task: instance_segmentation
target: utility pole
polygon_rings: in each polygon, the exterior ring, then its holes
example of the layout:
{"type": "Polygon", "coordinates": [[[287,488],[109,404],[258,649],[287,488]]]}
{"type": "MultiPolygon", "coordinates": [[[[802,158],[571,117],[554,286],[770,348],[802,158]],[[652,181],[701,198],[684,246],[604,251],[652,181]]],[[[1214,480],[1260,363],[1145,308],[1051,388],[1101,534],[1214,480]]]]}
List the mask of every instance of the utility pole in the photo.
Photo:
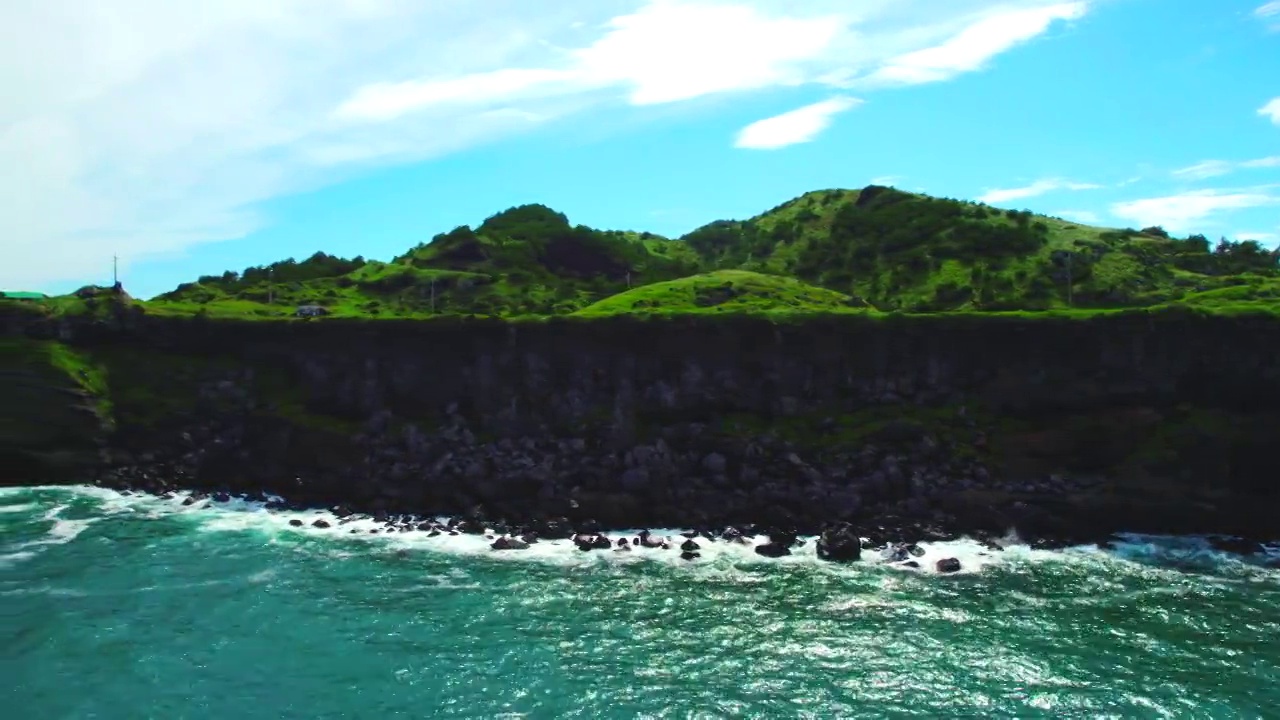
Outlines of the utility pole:
{"type": "Polygon", "coordinates": [[[268,267],[268,273],[269,277],[268,284],[268,303],[269,305],[273,304],[274,290],[274,282],[273,278],[274,272],[274,267],[268,267]]]}
{"type": "Polygon", "coordinates": [[[434,315],[436,311],[435,296],[435,280],[432,276],[430,283],[430,291],[431,311],[434,315]]]}
{"type": "Polygon", "coordinates": [[[113,282],[112,284],[113,288],[119,285],[118,276],[118,255],[113,254],[113,282]]]}

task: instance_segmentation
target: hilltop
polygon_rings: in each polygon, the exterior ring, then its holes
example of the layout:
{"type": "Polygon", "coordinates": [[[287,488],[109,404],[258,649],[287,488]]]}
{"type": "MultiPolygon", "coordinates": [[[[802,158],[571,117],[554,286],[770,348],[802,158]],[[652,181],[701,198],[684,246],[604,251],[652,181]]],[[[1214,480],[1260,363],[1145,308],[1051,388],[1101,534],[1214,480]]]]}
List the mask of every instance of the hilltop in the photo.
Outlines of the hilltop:
{"type": "Polygon", "coordinates": [[[1231,297],[1238,301],[1275,296],[1278,257],[1254,242],[1231,243],[1223,240],[1214,248],[1202,234],[1176,239],[1157,226],[1141,230],[1092,227],[1022,210],[1003,210],[980,203],[931,197],[875,185],[857,191],[827,190],[808,193],[749,220],[711,223],[682,237],[709,266],[740,268],[787,275],[819,286],[863,297],[878,309],[910,312],[1028,310],[1151,306],[1175,301],[1196,302],[1231,297]]]}
{"type": "MultiPolygon", "coordinates": [[[[1280,256],[1252,241],[1212,243],[1202,235],[1175,238],[1158,226],[1140,230],[1093,227],[1030,212],[924,195],[876,185],[857,190],[821,190],[805,194],[748,220],[711,222],[675,240],[645,232],[601,230],[571,223],[564,214],[541,205],[523,205],[495,214],[475,227],[460,226],[387,261],[334,257],[326,253],[202,277],[137,306],[150,313],[247,318],[290,318],[299,305],[316,305],[336,317],[530,316],[766,312],[842,312],[854,308],[905,312],[1080,311],[1177,305],[1230,310],[1273,309],[1280,303],[1280,256]]],[[[82,309],[78,303],[55,298],[41,303],[51,309],[82,309]]]]}

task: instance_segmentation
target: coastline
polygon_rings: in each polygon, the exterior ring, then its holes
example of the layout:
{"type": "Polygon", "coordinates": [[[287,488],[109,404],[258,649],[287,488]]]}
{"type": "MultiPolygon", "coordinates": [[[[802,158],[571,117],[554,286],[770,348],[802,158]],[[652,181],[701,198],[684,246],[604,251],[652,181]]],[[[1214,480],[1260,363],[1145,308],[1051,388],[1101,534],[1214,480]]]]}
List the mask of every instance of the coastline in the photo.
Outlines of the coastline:
{"type": "MultiPolygon", "coordinates": [[[[834,567],[880,567],[891,570],[932,575],[969,574],[1010,557],[1053,557],[1058,553],[1097,553],[1194,566],[1196,556],[1210,563],[1227,557],[1263,569],[1280,569],[1280,540],[1262,543],[1224,535],[1169,535],[1122,532],[1092,542],[1052,543],[1029,540],[1012,528],[1001,535],[977,537],[965,534],[908,541],[886,540],[883,527],[858,532],[861,557],[836,559],[823,556],[824,533],[798,534],[745,525],[716,528],[617,528],[557,526],[549,536],[538,536],[535,531],[501,522],[454,516],[362,514],[343,508],[300,507],[276,496],[266,499],[175,490],[162,495],[84,485],[11,486],[0,491],[0,498],[51,491],[62,499],[46,517],[55,521],[48,540],[33,541],[34,545],[69,543],[94,522],[111,516],[186,517],[211,530],[258,531],[337,541],[378,542],[399,556],[425,550],[466,556],[519,559],[558,563],[580,563],[650,561],[691,567],[709,563],[755,564],[800,563],[834,567]],[[61,521],[58,509],[77,496],[96,499],[106,514],[61,521]]],[[[16,512],[33,506],[0,504],[0,512],[16,512]]]]}
{"type": "Polygon", "coordinates": [[[720,531],[729,526],[816,535],[841,523],[894,543],[964,536],[994,540],[1011,530],[1044,548],[1105,541],[1114,533],[1219,534],[1269,541],[1276,533],[1272,452],[1280,425],[1280,375],[1270,349],[1280,345],[1280,326],[1268,318],[1211,318],[1169,313],[1105,316],[1087,320],[971,317],[819,318],[786,326],[748,317],[660,321],[610,320],[536,325],[330,322],[271,324],[141,318],[121,326],[71,322],[53,335],[12,335],[0,387],[10,397],[7,427],[21,432],[0,439],[5,484],[35,478],[165,494],[177,490],[286,497],[292,507],[338,507],[370,515],[444,515],[498,522],[546,535],[548,522],[574,530],[675,526],[720,531]]]}

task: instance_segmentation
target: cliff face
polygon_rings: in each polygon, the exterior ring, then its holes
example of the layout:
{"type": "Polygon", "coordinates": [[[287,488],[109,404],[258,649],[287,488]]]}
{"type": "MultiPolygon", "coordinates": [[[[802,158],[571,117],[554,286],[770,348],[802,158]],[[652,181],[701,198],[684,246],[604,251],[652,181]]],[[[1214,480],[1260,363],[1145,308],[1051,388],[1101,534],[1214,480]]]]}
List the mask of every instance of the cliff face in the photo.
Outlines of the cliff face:
{"type": "Polygon", "coordinates": [[[588,516],[619,525],[750,520],[799,524],[893,512],[950,522],[961,514],[995,526],[1032,504],[1049,516],[1072,512],[1102,526],[1126,521],[1131,529],[1215,529],[1229,516],[1248,524],[1260,497],[1275,505],[1271,450],[1280,439],[1280,324],[1263,319],[1120,314],[1086,321],[1019,317],[836,319],[779,325],[743,318],[656,322],[460,323],[342,322],[234,324],[140,318],[117,324],[60,328],[61,337],[101,367],[116,426],[111,483],[169,474],[208,488],[266,489],[311,501],[417,511],[460,511],[481,503],[491,514],[588,516]],[[1163,507],[1158,519],[1132,513],[1138,507],[1163,507]]]}
{"type": "Polygon", "coordinates": [[[55,343],[0,337],[0,485],[30,482],[77,482],[92,474],[99,461],[99,449],[105,444],[109,426],[93,390],[98,379],[78,355],[55,343]]]}

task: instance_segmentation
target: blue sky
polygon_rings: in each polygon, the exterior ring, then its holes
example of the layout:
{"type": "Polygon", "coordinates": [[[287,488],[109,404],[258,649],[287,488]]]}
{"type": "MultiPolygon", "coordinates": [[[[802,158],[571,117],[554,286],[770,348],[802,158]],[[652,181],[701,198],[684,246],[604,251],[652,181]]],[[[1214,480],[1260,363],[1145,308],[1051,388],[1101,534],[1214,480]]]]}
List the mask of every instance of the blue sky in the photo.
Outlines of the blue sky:
{"type": "Polygon", "coordinates": [[[453,3],[406,0],[224,0],[197,14],[166,0],[125,0],[88,6],[77,0],[48,0],[0,8],[0,23],[27,30],[1,50],[0,153],[0,288],[61,292],[110,279],[111,255],[119,253],[126,289],[145,298],[195,277],[317,251],[386,259],[436,234],[518,204],[540,201],[595,227],[646,230],[676,236],[713,219],[749,217],[808,190],[879,183],[1121,227],[1161,224],[1171,231],[1280,243],[1280,1],[1248,0],[590,0],[475,0],[453,3]]]}

